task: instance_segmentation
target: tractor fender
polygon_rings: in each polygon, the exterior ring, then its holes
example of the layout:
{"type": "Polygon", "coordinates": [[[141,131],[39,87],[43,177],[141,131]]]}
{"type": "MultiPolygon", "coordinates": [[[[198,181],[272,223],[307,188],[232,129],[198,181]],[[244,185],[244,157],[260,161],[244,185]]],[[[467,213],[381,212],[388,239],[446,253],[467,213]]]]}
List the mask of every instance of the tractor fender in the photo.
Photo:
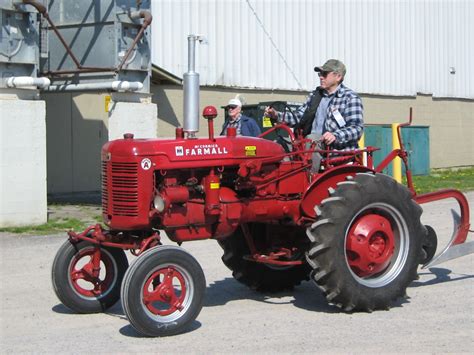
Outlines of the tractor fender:
{"type": "Polygon", "coordinates": [[[302,201],[300,206],[302,215],[311,218],[316,218],[315,206],[319,205],[323,200],[329,197],[329,192],[330,188],[335,189],[338,183],[346,180],[347,176],[355,176],[355,174],[363,172],[373,172],[375,171],[364,166],[356,165],[343,165],[338,167],[334,168],[316,176],[315,180],[312,181],[302,198],[302,201]]]}

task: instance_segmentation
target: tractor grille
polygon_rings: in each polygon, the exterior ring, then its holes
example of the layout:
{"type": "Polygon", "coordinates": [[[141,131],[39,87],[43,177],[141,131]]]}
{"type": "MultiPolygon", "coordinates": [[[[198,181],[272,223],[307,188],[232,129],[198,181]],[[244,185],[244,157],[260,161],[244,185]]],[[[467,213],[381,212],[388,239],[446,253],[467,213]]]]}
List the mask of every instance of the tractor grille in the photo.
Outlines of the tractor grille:
{"type": "Polygon", "coordinates": [[[107,161],[102,161],[102,183],[101,187],[102,195],[102,209],[104,212],[108,211],[108,186],[107,161]]]}
{"type": "Polygon", "coordinates": [[[103,183],[102,195],[103,207],[110,211],[110,207],[112,207],[111,211],[114,216],[125,216],[134,217],[138,216],[138,182],[137,163],[121,163],[111,162],[111,174],[107,177],[107,166],[103,165],[103,183]],[[110,189],[106,189],[108,185],[110,189]]]}

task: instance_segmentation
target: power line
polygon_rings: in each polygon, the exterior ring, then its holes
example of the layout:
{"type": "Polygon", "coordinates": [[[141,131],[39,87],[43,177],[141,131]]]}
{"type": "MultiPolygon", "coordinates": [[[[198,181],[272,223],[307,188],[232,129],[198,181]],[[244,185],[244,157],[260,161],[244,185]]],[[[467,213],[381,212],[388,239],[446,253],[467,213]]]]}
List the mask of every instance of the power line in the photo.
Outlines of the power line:
{"type": "Polygon", "coordinates": [[[289,65],[281,52],[274,41],[269,33],[265,28],[262,21],[260,19],[258,15],[252,6],[249,0],[246,0],[247,3],[250,9],[253,13],[258,23],[270,41],[272,45],[275,49],[277,53],[282,60],[288,70],[291,74],[301,90],[302,89],[304,88],[297,78],[295,74],[289,65]]]}

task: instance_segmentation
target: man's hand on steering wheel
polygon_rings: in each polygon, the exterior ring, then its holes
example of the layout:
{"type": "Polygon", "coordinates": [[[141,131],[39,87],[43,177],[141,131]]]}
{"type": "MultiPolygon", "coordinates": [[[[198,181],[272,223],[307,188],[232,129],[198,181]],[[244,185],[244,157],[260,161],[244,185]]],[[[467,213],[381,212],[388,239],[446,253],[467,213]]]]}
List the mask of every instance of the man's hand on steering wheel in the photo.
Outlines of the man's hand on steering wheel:
{"type": "Polygon", "coordinates": [[[322,136],[322,141],[328,146],[335,142],[336,140],[336,138],[333,133],[329,132],[325,132],[322,136]]]}

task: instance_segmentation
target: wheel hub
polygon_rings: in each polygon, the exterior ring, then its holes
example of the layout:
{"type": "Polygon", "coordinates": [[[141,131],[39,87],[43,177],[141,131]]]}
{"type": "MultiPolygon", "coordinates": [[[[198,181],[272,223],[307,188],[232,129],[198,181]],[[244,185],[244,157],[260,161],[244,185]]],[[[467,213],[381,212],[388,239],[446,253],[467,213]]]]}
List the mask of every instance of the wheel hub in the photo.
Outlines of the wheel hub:
{"type": "Polygon", "coordinates": [[[113,282],[114,276],[112,262],[107,255],[101,254],[101,258],[102,266],[97,269],[94,265],[93,260],[94,248],[83,250],[75,256],[70,267],[70,278],[73,288],[81,295],[87,297],[97,297],[108,291],[113,282]],[[102,268],[105,275],[101,278],[100,271],[102,268]]]}
{"type": "Polygon", "coordinates": [[[346,253],[349,265],[354,273],[360,277],[369,277],[378,274],[386,269],[389,265],[394,253],[394,236],[392,227],[390,221],[386,218],[377,214],[367,214],[357,219],[352,226],[349,232],[346,243],[346,253]]]}
{"type": "Polygon", "coordinates": [[[182,274],[172,267],[168,267],[159,270],[152,274],[144,285],[143,294],[143,302],[147,309],[154,314],[162,316],[166,316],[183,309],[183,302],[186,296],[186,286],[184,278],[182,274]]]}

